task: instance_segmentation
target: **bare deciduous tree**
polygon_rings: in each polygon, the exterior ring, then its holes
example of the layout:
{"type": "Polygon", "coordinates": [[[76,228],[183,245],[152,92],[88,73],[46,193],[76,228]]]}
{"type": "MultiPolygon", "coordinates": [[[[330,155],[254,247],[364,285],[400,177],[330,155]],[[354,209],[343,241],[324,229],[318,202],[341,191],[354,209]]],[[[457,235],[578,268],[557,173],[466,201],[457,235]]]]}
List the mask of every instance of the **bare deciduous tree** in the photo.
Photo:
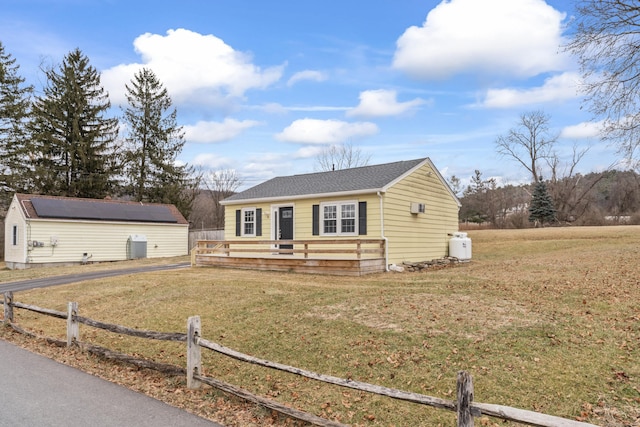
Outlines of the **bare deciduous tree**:
{"type": "Polygon", "coordinates": [[[604,121],[603,138],[617,145],[620,153],[630,160],[637,156],[637,150],[640,143],[640,48],[640,6],[636,0],[576,0],[577,21],[576,32],[565,48],[578,58],[583,79],[583,89],[586,95],[585,102],[597,119],[604,121]]]}
{"type": "Polygon", "coordinates": [[[597,179],[590,185],[586,187],[580,185],[582,175],[576,173],[576,168],[579,162],[589,150],[589,148],[580,149],[574,144],[572,160],[569,164],[563,166],[559,160],[559,156],[555,153],[548,159],[548,163],[551,170],[551,175],[549,191],[554,203],[556,210],[556,218],[562,222],[571,222],[575,221],[585,214],[592,200],[590,196],[591,189],[596,185],[597,179]]]}
{"type": "MultiPolygon", "coordinates": [[[[591,180],[587,183],[581,183],[582,175],[576,172],[578,164],[587,153],[591,147],[581,148],[574,144],[572,151],[572,157],[570,162],[563,164],[560,160],[558,154],[554,153],[547,161],[551,171],[551,177],[549,187],[549,191],[554,201],[558,221],[571,222],[576,221],[589,212],[590,205],[594,202],[592,190],[606,174],[600,174],[598,178],[591,180]]],[[[610,165],[606,170],[611,170],[614,165],[610,165]]]]}
{"type": "Polygon", "coordinates": [[[242,182],[236,170],[229,169],[215,171],[209,172],[204,180],[205,185],[210,198],[213,203],[212,215],[214,228],[220,229],[224,228],[224,207],[219,203],[224,199],[234,194],[242,182]]]}
{"type": "Polygon", "coordinates": [[[616,171],[615,170],[604,173],[601,179],[607,190],[606,195],[602,194],[600,197],[605,211],[608,216],[617,217],[620,222],[621,216],[631,216],[640,211],[640,176],[632,171],[616,171]]]}
{"type": "Polygon", "coordinates": [[[511,157],[523,166],[526,170],[530,172],[534,182],[538,182],[541,178],[539,169],[541,161],[550,157],[554,145],[557,140],[557,136],[551,135],[549,129],[550,116],[541,111],[535,111],[522,114],[516,127],[509,130],[508,134],[499,136],[495,142],[498,153],[504,156],[511,157]]]}
{"type": "Polygon", "coordinates": [[[322,171],[326,171],[346,169],[368,165],[371,155],[365,153],[359,148],[355,147],[350,143],[346,143],[344,144],[328,146],[319,153],[316,157],[316,169],[322,171]]]}

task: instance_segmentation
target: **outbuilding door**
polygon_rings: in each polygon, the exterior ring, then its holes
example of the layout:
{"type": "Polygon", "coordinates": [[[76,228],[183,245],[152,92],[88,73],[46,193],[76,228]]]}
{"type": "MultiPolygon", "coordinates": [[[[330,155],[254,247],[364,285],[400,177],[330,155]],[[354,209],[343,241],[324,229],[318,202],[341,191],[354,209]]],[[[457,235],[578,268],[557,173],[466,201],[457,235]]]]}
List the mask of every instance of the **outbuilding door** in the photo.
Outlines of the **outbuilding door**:
{"type": "MultiPolygon", "coordinates": [[[[288,206],[286,207],[278,207],[278,227],[277,240],[291,240],[294,238],[293,227],[293,206],[288,206]]],[[[281,244],[277,246],[281,249],[293,249],[293,245],[289,244],[281,244]]]]}

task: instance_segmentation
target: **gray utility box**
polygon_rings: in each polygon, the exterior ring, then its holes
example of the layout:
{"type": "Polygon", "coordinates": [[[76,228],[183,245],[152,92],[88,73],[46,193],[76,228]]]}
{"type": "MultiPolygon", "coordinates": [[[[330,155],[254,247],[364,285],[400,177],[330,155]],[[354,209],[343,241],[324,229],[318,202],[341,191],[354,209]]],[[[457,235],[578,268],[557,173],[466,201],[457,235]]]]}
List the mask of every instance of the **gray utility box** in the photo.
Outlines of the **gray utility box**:
{"type": "Polygon", "coordinates": [[[147,258],[147,239],[145,235],[134,234],[136,235],[131,235],[128,239],[128,259],[132,259],[147,258]]]}

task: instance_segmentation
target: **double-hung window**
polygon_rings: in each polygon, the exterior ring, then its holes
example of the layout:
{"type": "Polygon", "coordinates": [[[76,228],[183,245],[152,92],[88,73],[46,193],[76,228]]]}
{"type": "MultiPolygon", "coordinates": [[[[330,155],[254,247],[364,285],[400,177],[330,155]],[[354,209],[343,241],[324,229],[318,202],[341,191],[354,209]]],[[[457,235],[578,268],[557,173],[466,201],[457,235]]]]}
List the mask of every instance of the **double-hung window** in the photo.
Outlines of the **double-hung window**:
{"type": "Polygon", "coordinates": [[[337,223],[338,225],[337,216],[337,211],[338,213],[337,205],[323,205],[323,234],[337,234],[337,223]]]}
{"type": "Polygon", "coordinates": [[[256,208],[246,208],[242,210],[242,236],[256,236],[256,208]]]}
{"type": "Polygon", "coordinates": [[[321,204],[321,210],[322,214],[321,221],[321,235],[357,235],[357,203],[350,201],[348,202],[329,202],[321,204]]]}

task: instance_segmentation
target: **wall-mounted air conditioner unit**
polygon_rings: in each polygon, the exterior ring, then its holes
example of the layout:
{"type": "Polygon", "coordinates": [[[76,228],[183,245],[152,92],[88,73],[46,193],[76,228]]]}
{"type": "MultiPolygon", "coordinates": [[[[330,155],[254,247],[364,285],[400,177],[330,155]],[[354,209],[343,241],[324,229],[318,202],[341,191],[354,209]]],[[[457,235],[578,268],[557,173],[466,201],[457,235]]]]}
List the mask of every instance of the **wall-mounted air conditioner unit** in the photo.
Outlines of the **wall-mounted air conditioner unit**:
{"type": "Polygon", "coordinates": [[[411,203],[410,212],[413,214],[425,213],[425,204],[423,203],[419,203],[413,202],[411,203]]]}

